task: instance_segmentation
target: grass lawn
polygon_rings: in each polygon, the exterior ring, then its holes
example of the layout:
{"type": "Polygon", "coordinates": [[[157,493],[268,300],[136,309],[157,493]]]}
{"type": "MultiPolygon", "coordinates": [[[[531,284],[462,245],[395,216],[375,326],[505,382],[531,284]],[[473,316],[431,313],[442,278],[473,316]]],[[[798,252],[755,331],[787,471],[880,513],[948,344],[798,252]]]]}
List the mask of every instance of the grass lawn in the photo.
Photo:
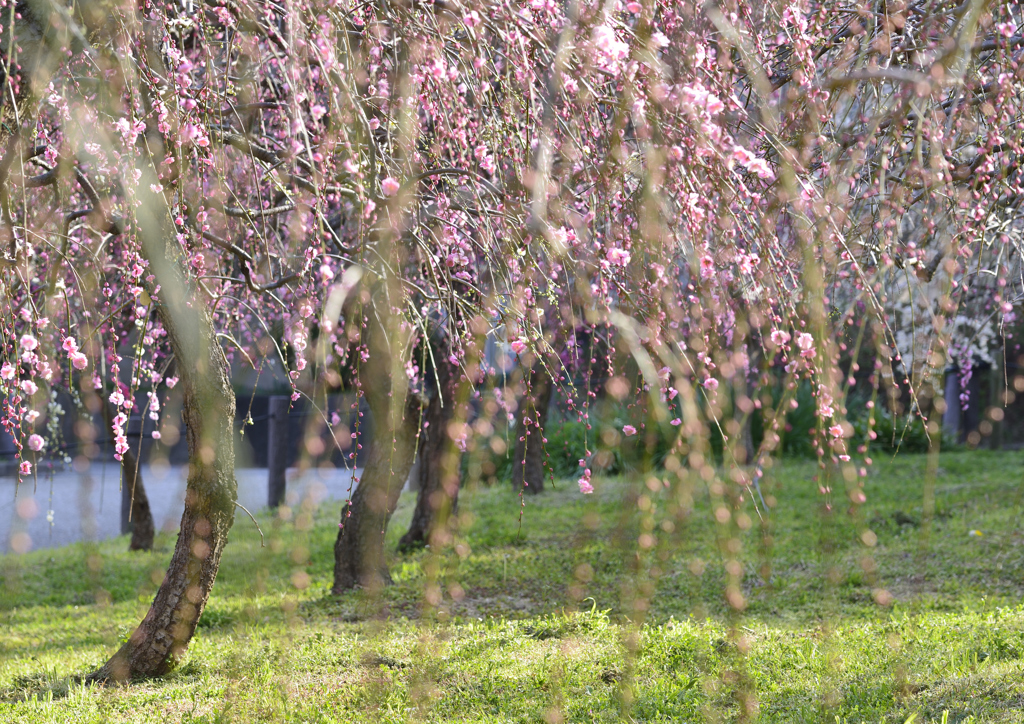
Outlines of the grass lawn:
{"type": "MultiPolygon", "coordinates": [[[[643,479],[598,480],[594,496],[581,496],[569,480],[524,505],[508,489],[470,489],[461,495],[459,534],[444,550],[392,556],[393,585],[376,595],[360,592],[337,599],[328,596],[339,506],[299,507],[259,518],[266,544],[245,514],[238,515],[213,594],[184,664],[166,678],[119,688],[83,686],[77,678],[102,663],[146,611],[175,539],[164,534],[153,553],[129,554],[125,538],[0,558],[0,722],[386,722],[733,721],[743,717],[772,722],[1024,722],[1024,536],[1018,523],[1024,492],[1024,453],[943,453],[934,482],[934,514],[928,514],[924,456],[877,462],[865,481],[866,503],[853,520],[837,492],[834,513],[825,513],[813,463],[784,462],[771,471],[762,491],[773,506],[763,523],[750,505],[717,524],[707,489],[695,494],[693,514],[685,522],[668,514],[668,490],[650,492],[643,479]],[[724,549],[740,561],[745,610],[737,612],[727,603],[724,549]]],[[[414,499],[404,496],[388,536],[391,551],[408,521],[414,499]]]]}

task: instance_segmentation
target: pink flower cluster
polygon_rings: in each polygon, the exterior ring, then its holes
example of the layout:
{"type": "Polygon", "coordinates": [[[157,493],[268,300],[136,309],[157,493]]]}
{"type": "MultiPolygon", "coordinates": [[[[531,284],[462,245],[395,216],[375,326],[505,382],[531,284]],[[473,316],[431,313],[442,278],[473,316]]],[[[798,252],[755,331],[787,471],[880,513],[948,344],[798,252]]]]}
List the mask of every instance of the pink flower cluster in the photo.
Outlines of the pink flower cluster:
{"type": "Polygon", "coordinates": [[[578,481],[579,489],[582,494],[591,494],[594,490],[591,480],[592,471],[588,468],[585,468],[582,475],[578,481]]]}
{"type": "Polygon", "coordinates": [[[80,370],[85,369],[88,364],[88,359],[86,355],[79,350],[78,344],[74,337],[66,337],[63,343],[63,348],[68,354],[69,360],[74,368],[80,370]]]}
{"type": "Polygon", "coordinates": [[[120,389],[116,389],[109,397],[109,401],[118,409],[118,413],[114,417],[112,424],[112,431],[114,435],[115,445],[115,459],[121,460],[124,453],[128,451],[129,447],[124,427],[129,418],[121,408],[129,409],[133,406],[133,402],[130,398],[126,398],[120,389]]]}

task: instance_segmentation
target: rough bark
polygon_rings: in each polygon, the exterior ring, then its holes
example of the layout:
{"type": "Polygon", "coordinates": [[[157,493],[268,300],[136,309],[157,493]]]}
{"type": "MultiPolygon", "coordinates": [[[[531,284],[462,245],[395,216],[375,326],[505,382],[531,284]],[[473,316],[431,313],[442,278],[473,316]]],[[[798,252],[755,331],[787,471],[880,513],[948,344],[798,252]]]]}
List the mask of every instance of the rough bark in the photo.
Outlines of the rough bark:
{"type": "Polygon", "coordinates": [[[450,456],[454,455],[454,444],[447,432],[449,423],[453,420],[457,401],[451,393],[452,367],[448,362],[439,359],[435,384],[440,388],[432,393],[423,413],[423,422],[418,449],[418,466],[416,471],[418,486],[417,500],[409,530],[399,540],[398,549],[404,551],[422,547],[428,543],[439,514],[443,511],[450,513],[455,509],[459,487],[458,456],[451,458],[455,462],[454,466],[449,464],[450,456]]]}
{"type": "Polygon", "coordinates": [[[542,493],[544,488],[544,452],[542,440],[553,390],[552,380],[542,363],[538,361],[531,370],[527,395],[521,400],[517,417],[516,433],[512,473],[513,488],[517,493],[521,490],[533,494],[542,493]]]}
{"type": "Polygon", "coordinates": [[[391,582],[385,559],[384,538],[387,527],[414,462],[421,401],[401,383],[406,379],[398,355],[392,351],[398,336],[395,330],[386,330],[372,309],[368,315],[364,340],[369,349],[369,363],[360,366],[359,376],[373,420],[373,432],[370,449],[362,476],[349,504],[344,507],[334,550],[335,563],[332,593],[337,595],[357,587],[375,590],[391,582]]]}
{"type": "Polygon", "coordinates": [[[139,182],[137,220],[143,251],[161,289],[151,292],[179,364],[183,394],[183,410],[189,456],[189,471],[179,535],[168,570],[142,623],[107,663],[88,678],[95,681],[121,681],[162,675],[172,669],[185,651],[210,594],[233,520],[238,488],[234,473],[233,427],[235,404],[227,360],[216,339],[206,303],[189,284],[174,248],[174,230],[165,202],[155,193],[146,190],[157,181],[153,164],[141,164],[142,177],[139,182]]]}
{"type": "Polygon", "coordinates": [[[334,549],[335,555],[334,581],[332,591],[336,595],[358,587],[374,590],[392,582],[385,559],[384,538],[387,527],[413,463],[416,446],[416,432],[419,422],[419,401],[410,395],[401,414],[401,420],[393,427],[378,422],[381,418],[386,419],[389,413],[387,409],[376,411],[371,404],[375,430],[370,450],[362,476],[350,502],[342,511],[341,522],[334,549]]]}

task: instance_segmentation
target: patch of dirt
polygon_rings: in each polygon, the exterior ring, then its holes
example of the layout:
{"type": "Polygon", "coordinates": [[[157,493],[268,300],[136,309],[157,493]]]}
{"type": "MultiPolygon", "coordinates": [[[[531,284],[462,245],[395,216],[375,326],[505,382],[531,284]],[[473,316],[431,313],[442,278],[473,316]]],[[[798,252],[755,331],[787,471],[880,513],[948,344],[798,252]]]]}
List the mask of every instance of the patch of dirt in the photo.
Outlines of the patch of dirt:
{"type": "Polygon", "coordinates": [[[914,574],[909,576],[899,577],[885,581],[883,585],[896,600],[905,603],[924,595],[934,596],[939,593],[938,585],[922,574],[914,574]]]}
{"type": "Polygon", "coordinates": [[[540,608],[538,604],[524,594],[510,594],[499,590],[479,589],[473,589],[463,598],[459,601],[447,601],[443,607],[452,615],[473,618],[491,617],[499,615],[517,617],[529,616],[538,613],[540,608]]]}

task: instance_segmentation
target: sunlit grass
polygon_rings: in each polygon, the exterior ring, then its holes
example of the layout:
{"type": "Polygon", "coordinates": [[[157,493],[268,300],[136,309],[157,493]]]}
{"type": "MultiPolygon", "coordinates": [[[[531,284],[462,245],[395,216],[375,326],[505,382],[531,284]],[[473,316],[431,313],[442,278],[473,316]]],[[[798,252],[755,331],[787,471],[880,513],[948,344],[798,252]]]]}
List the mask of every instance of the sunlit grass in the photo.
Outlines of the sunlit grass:
{"type": "MultiPolygon", "coordinates": [[[[642,493],[641,480],[601,480],[594,496],[580,496],[569,481],[524,505],[507,488],[465,490],[460,501],[461,529],[452,546],[392,558],[393,585],[374,598],[357,592],[338,599],[328,597],[338,506],[292,510],[282,518],[259,517],[266,547],[249,519],[239,515],[207,610],[184,665],[165,679],[119,689],[83,687],[76,678],[104,661],[146,610],[175,540],[164,535],[153,553],[128,554],[124,539],[0,558],[3,580],[0,619],[0,721],[38,722],[177,721],[489,721],[707,721],[735,719],[744,700],[762,721],[942,721],[1024,721],[1024,611],[1019,606],[1024,579],[1024,537],[1019,529],[1024,454],[975,452],[943,455],[935,485],[936,512],[929,524],[922,511],[925,458],[911,456],[877,464],[866,481],[867,502],[854,521],[840,508],[824,516],[813,463],[784,463],[770,475],[763,491],[777,500],[767,521],[740,534],[747,610],[732,613],[723,594],[725,575],[706,495],[697,495],[694,513],[658,555],[636,556],[639,519],[623,501],[642,493]],[[650,607],[641,625],[632,603],[639,582],[653,581],[650,607]],[[868,528],[877,536],[872,548],[859,537],[868,528]],[[822,556],[823,542],[834,541],[832,553],[822,556]],[[662,575],[648,575],[655,559],[662,575]]],[[[412,497],[404,498],[388,536],[392,551],[410,516],[412,497]]],[[[655,499],[655,523],[666,516],[655,499]]]]}

